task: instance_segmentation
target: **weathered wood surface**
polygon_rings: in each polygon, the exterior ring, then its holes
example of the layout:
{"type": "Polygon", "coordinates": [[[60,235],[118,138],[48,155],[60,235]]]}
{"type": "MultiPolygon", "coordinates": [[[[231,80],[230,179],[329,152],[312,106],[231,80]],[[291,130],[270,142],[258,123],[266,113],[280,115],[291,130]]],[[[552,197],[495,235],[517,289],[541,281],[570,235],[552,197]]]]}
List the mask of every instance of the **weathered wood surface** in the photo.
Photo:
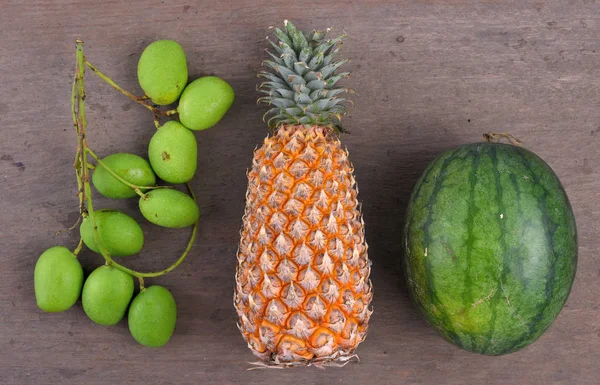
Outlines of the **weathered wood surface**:
{"type": "MultiPolygon", "coordinates": [[[[258,1],[242,3],[234,0],[210,1],[23,1],[11,0],[0,3],[0,202],[2,266],[0,270],[0,383],[7,384],[334,384],[597,384],[600,377],[599,250],[600,214],[600,3],[594,1],[470,1],[454,0],[393,1],[258,1]],[[334,27],[350,34],[342,53],[353,60],[348,66],[355,74],[345,83],[359,91],[345,125],[352,133],[343,137],[356,168],[373,264],[372,278],[375,288],[374,312],[369,337],[358,349],[362,362],[328,370],[246,371],[253,358],[236,329],[232,296],[237,243],[246,186],[245,174],[254,148],[268,131],[260,119],[264,110],[256,105],[256,73],[265,54],[267,27],[281,22],[286,17],[302,28],[334,27]],[[137,92],[135,63],[145,45],[157,38],[175,38],[187,49],[191,76],[214,73],[230,82],[238,94],[234,107],[217,127],[199,134],[199,173],[193,181],[203,214],[197,243],[185,264],[170,275],[153,281],[171,288],[179,305],[178,327],[170,345],[153,351],[135,344],[123,322],[112,329],[92,324],[78,305],[63,314],[45,314],[35,308],[32,276],[35,259],[44,249],[54,244],[76,245],[77,232],[55,236],[55,230],[70,226],[77,216],[76,185],[71,165],[76,143],[70,119],[69,99],[74,60],[74,39],[84,39],[88,59],[128,89],[137,92]],[[410,302],[397,264],[401,257],[400,236],[408,196],[420,172],[437,153],[459,143],[475,141],[486,131],[509,131],[549,162],[566,186],[579,224],[580,262],[576,281],[566,307],[548,332],[536,344],[509,356],[487,357],[467,353],[445,342],[421,319],[410,302]]],[[[125,151],[143,154],[154,129],[148,113],[89,74],[87,84],[90,140],[98,154],[125,151]]],[[[183,248],[187,231],[164,230],[145,225],[148,242],[142,256],[126,260],[130,265],[152,269],[168,265],[183,248]]],[[[113,203],[98,198],[98,207],[110,205],[135,213],[136,201],[113,203]]],[[[87,251],[82,258],[87,273],[102,261],[87,251]]]]}

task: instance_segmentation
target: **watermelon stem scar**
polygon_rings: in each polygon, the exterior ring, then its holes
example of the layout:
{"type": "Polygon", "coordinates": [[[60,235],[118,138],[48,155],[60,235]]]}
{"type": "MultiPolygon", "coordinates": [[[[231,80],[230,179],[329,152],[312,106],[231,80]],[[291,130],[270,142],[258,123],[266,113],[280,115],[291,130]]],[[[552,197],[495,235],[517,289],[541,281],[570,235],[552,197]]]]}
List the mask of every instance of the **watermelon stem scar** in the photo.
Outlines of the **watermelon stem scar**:
{"type": "Polygon", "coordinates": [[[521,146],[522,142],[517,138],[513,135],[509,133],[499,133],[489,132],[483,134],[483,138],[485,142],[491,143],[495,141],[495,142],[499,142],[503,139],[506,139],[509,143],[517,146],[521,146]]]}

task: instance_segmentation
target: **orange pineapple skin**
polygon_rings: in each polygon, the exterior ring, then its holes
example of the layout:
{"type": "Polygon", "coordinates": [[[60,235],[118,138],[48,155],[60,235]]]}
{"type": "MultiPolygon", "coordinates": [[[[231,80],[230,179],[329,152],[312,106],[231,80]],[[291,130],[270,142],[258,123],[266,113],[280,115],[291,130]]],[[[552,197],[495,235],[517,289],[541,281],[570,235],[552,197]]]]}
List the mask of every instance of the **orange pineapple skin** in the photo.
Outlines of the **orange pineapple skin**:
{"type": "Polygon", "coordinates": [[[334,361],[344,361],[353,355],[357,345],[365,339],[371,314],[372,285],[369,279],[371,262],[368,257],[368,248],[364,234],[364,225],[357,200],[358,191],[354,177],[354,170],[338,138],[330,128],[318,126],[283,125],[255,151],[252,168],[248,174],[248,187],[239,248],[234,303],[239,318],[238,327],[252,352],[262,360],[272,364],[290,365],[334,361]]]}

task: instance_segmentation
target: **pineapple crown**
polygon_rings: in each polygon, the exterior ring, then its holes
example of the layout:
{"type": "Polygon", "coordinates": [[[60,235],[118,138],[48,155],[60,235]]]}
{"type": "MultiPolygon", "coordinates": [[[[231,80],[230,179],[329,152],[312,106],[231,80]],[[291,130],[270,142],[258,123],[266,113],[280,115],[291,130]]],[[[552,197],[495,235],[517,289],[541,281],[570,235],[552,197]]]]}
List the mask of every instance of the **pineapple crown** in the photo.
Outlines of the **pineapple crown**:
{"type": "Polygon", "coordinates": [[[330,39],[325,38],[328,31],[315,31],[306,35],[300,31],[290,22],[285,19],[284,23],[285,29],[275,28],[275,34],[279,40],[278,44],[269,40],[277,54],[266,50],[273,60],[264,60],[263,65],[269,67],[271,71],[261,71],[258,76],[267,79],[258,86],[259,91],[267,94],[257,100],[272,106],[266,113],[264,119],[269,115],[268,124],[270,128],[274,129],[283,124],[317,125],[331,127],[338,133],[344,132],[340,122],[342,117],[346,112],[345,99],[337,97],[351,90],[335,86],[339,80],[349,76],[349,72],[336,73],[338,69],[349,60],[334,61],[336,55],[346,34],[330,39]]]}

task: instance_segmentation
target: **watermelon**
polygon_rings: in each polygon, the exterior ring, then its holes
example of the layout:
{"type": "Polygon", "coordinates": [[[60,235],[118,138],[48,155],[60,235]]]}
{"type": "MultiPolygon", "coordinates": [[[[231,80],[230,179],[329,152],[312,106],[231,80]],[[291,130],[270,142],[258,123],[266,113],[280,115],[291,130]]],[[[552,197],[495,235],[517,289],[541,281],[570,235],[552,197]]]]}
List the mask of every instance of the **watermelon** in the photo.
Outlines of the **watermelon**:
{"type": "Polygon", "coordinates": [[[575,220],[568,198],[557,176],[541,158],[524,148],[502,143],[474,143],[460,146],[441,155],[429,165],[414,188],[408,207],[404,231],[404,253],[403,264],[408,290],[413,301],[426,320],[447,340],[468,351],[489,355],[499,355],[514,352],[537,340],[556,318],[568,297],[575,276],[577,261],[577,236],[575,220]]]}

